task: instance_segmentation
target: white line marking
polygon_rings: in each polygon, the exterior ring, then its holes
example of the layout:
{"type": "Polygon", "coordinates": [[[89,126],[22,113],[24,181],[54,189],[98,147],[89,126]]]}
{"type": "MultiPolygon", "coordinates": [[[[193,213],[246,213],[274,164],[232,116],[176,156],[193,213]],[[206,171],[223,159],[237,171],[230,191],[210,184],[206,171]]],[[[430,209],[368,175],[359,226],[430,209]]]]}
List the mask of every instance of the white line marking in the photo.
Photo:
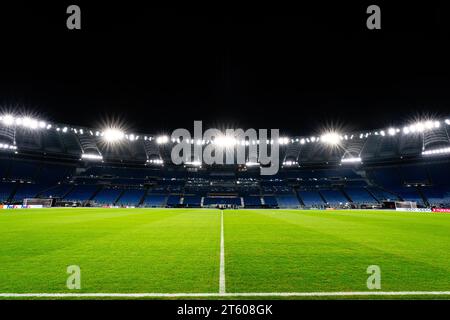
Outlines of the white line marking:
{"type": "Polygon", "coordinates": [[[276,297],[331,297],[354,296],[419,296],[450,295],[450,291],[361,291],[359,292],[274,292],[260,293],[256,292],[242,293],[0,293],[0,298],[66,298],[79,297],[92,298],[96,297],[101,298],[115,298],[119,297],[130,298],[137,298],[192,297],[276,297]]]}
{"type": "Polygon", "coordinates": [[[221,230],[220,251],[220,268],[219,289],[219,294],[223,295],[226,291],[225,282],[225,264],[224,243],[224,231],[223,214],[223,210],[221,210],[221,230]]]}

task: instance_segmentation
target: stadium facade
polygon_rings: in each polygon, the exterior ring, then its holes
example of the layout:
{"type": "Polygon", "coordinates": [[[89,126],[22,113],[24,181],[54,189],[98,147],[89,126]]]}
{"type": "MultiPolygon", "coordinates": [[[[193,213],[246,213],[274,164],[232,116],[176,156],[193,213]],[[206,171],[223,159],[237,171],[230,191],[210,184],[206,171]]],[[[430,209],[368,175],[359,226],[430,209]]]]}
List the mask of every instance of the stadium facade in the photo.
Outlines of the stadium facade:
{"type": "MultiPolygon", "coordinates": [[[[53,205],[66,206],[170,207],[207,207],[222,206],[256,208],[362,208],[381,207],[392,201],[413,201],[420,207],[450,208],[450,120],[430,120],[403,126],[363,132],[343,133],[327,133],[320,136],[298,137],[283,137],[279,139],[280,169],[276,175],[264,176],[260,174],[258,163],[249,161],[244,165],[205,165],[193,158],[181,165],[174,165],[171,160],[171,150],[177,141],[168,136],[126,133],[116,129],[100,131],[91,128],[49,123],[29,118],[4,115],[0,118],[0,204],[22,204],[25,199],[36,198],[53,199],[53,205]]],[[[259,141],[244,140],[233,142],[247,147],[259,141]]],[[[210,141],[192,141],[193,145],[198,144],[204,148],[210,141]]]]}

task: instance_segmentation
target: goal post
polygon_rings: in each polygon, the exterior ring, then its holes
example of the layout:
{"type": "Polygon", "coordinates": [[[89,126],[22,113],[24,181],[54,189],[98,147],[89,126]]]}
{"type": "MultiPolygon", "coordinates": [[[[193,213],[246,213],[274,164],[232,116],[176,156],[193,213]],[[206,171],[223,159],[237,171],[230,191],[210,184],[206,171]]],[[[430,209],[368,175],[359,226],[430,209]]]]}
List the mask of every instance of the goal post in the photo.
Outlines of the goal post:
{"type": "Polygon", "coordinates": [[[34,207],[39,208],[37,207],[47,208],[52,207],[54,199],[50,198],[27,198],[23,200],[23,206],[26,207],[34,207]]]}

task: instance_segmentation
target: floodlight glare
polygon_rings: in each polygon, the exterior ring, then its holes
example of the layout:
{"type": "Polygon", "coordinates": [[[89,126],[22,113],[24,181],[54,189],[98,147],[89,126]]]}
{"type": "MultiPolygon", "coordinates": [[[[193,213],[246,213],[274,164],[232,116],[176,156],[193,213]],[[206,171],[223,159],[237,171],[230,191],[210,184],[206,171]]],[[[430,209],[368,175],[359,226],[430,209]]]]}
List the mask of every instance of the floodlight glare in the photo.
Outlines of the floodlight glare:
{"type": "Polygon", "coordinates": [[[158,136],[156,140],[157,144],[164,144],[169,142],[169,137],[167,136],[158,136]]]}
{"type": "Polygon", "coordinates": [[[106,142],[110,143],[114,143],[119,141],[123,139],[125,135],[124,134],[121,130],[111,128],[104,131],[103,138],[106,142]]]}
{"type": "Polygon", "coordinates": [[[222,137],[217,137],[214,141],[215,144],[222,147],[231,147],[235,145],[236,145],[237,142],[235,138],[227,136],[220,136],[222,137]]]}
{"type": "Polygon", "coordinates": [[[340,140],[340,135],[337,133],[330,132],[330,133],[323,134],[320,139],[323,142],[327,144],[334,145],[335,145],[339,144],[340,140]]]}
{"type": "Polygon", "coordinates": [[[9,126],[13,124],[14,124],[14,117],[11,115],[6,115],[2,117],[2,120],[5,125],[9,126]]]}
{"type": "Polygon", "coordinates": [[[390,136],[394,136],[396,134],[396,130],[394,128],[390,128],[388,129],[388,133],[390,136]]]}

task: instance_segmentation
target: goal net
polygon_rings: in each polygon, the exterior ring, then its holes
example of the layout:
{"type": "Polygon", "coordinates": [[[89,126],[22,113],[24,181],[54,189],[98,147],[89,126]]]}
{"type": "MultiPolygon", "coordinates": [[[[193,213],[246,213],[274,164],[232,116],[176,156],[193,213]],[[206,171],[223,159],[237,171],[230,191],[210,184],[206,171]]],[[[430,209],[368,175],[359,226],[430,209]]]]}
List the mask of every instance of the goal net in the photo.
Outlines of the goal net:
{"type": "Polygon", "coordinates": [[[407,211],[413,209],[417,209],[417,203],[412,201],[397,201],[396,200],[395,205],[396,210],[403,211],[407,211]]]}
{"type": "Polygon", "coordinates": [[[44,207],[42,208],[52,207],[53,201],[55,199],[49,198],[27,198],[23,200],[23,205],[27,207],[44,207]]]}

